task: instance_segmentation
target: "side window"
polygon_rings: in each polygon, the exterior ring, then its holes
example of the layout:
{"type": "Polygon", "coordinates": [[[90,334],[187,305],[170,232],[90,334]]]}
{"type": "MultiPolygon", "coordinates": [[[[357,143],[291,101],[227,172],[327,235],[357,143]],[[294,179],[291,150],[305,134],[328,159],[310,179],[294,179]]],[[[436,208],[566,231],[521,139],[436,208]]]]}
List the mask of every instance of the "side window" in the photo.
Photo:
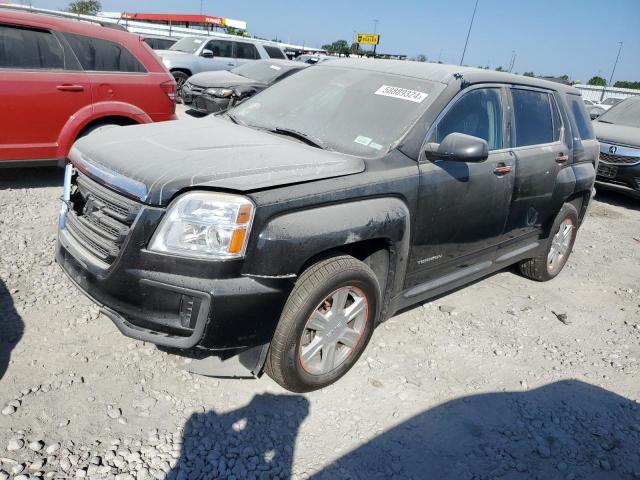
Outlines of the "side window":
{"type": "Polygon", "coordinates": [[[232,43],[228,41],[218,40],[213,40],[208,42],[204,48],[212,51],[215,58],[216,57],[226,57],[231,58],[233,57],[232,48],[232,43]]]}
{"type": "Polygon", "coordinates": [[[515,137],[515,146],[519,147],[550,143],[554,141],[554,125],[550,97],[548,93],[536,91],[512,88],[512,95],[514,107],[515,125],[516,130],[515,137]]]}
{"type": "Polygon", "coordinates": [[[575,120],[581,139],[585,140],[590,139],[594,139],[595,137],[591,122],[587,112],[583,105],[581,105],[582,99],[576,95],[567,95],[567,99],[570,105],[571,112],[575,120]]]}
{"type": "Polygon", "coordinates": [[[495,150],[503,148],[503,112],[500,89],[495,88],[488,88],[474,90],[466,94],[456,102],[439,122],[430,141],[440,143],[449,133],[461,133],[481,138],[487,141],[490,150],[495,150]]]}
{"type": "Polygon", "coordinates": [[[0,68],[27,69],[64,69],[64,55],[63,48],[55,37],[48,31],[30,29],[5,25],[0,25],[0,68]]]}
{"type": "Polygon", "coordinates": [[[234,57],[244,59],[259,59],[260,56],[256,48],[253,44],[236,42],[235,44],[236,48],[236,53],[234,57]]]}
{"type": "Polygon", "coordinates": [[[146,70],[134,56],[123,46],[117,43],[92,37],[68,33],[62,33],[69,43],[84,70],[91,71],[120,72],[146,72],[146,70]]]}
{"type": "Polygon", "coordinates": [[[559,141],[560,139],[562,127],[562,122],[558,108],[558,106],[554,98],[551,95],[550,100],[552,111],[553,133],[553,141],[559,141]]]}
{"type": "Polygon", "coordinates": [[[264,46],[265,49],[270,58],[279,59],[286,59],[285,55],[284,54],[279,48],[272,46],[264,46]]]}

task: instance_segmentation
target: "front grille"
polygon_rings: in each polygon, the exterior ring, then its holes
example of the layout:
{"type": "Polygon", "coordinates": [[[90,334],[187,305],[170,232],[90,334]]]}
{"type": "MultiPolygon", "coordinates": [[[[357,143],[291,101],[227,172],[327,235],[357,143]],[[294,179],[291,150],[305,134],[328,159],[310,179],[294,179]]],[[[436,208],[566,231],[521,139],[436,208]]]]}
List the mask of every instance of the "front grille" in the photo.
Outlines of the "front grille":
{"type": "Polygon", "coordinates": [[[74,178],[70,200],[71,204],[67,214],[65,227],[69,234],[90,254],[105,263],[111,264],[119,254],[120,250],[141,207],[140,204],[111,191],[80,173],[74,178]]]}
{"type": "Polygon", "coordinates": [[[617,155],[601,152],[600,155],[600,159],[605,162],[612,164],[631,164],[640,163],[640,157],[617,155]]]}

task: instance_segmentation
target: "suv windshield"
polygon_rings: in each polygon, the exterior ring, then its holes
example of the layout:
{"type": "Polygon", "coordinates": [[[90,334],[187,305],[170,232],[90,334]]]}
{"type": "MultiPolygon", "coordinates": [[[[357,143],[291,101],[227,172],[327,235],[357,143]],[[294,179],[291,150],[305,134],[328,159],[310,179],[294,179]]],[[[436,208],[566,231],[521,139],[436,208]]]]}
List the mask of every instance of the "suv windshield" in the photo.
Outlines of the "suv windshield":
{"type": "Polygon", "coordinates": [[[616,105],[599,117],[597,121],[605,123],[609,123],[640,128],[640,97],[628,99],[616,105]]]}
{"type": "Polygon", "coordinates": [[[206,39],[202,38],[192,37],[184,37],[172,45],[169,50],[179,51],[187,53],[195,53],[198,49],[203,44],[206,39]]]}
{"type": "Polygon", "coordinates": [[[364,70],[326,66],[314,66],[277,83],[234,109],[233,114],[234,119],[249,126],[271,130],[294,130],[300,135],[319,140],[322,144],[335,151],[362,156],[377,156],[389,150],[416,121],[426,108],[436,84],[425,80],[364,70]]]}
{"type": "Polygon", "coordinates": [[[263,61],[258,61],[254,62],[249,62],[242,65],[231,70],[232,73],[267,84],[271,82],[291,68],[290,66],[279,65],[275,62],[263,61]]]}

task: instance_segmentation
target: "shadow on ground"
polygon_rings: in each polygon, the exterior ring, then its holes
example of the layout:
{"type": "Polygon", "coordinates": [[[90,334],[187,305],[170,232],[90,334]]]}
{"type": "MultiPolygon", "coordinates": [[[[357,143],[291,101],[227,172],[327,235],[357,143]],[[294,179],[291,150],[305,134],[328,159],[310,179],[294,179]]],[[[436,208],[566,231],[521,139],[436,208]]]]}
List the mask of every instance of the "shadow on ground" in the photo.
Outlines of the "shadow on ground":
{"type": "Polygon", "coordinates": [[[24,329],[23,321],[14,308],[13,300],[3,281],[0,279],[0,380],[2,379],[8,367],[12,351],[15,347],[22,337],[24,329]]]}
{"type": "Polygon", "coordinates": [[[64,179],[64,169],[57,167],[32,167],[28,168],[0,168],[0,190],[24,188],[39,188],[55,186],[62,186],[64,179]]]}
{"type": "MultiPolygon", "coordinates": [[[[421,413],[374,438],[313,475],[313,479],[423,479],[427,480],[534,479],[612,479],[619,480],[640,478],[640,409],[638,403],[603,389],[577,381],[561,381],[531,391],[482,394],[453,400],[421,413]]],[[[308,402],[303,396],[259,395],[247,406],[227,414],[206,413],[193,415],[185,426],[181,457],[168,479],[234,478],[243,479],[291,478],[292,474],[292,458],[299,428],[308,413],[308,402]]],[[[316,432],[323,437],[322,454],[333,452],[332,442],[341,442],[331,431],[316,432]]],[[[359,415],[369,415],[365,402],[359,415]]]]}
{"type": "Polygon", "coordinates": [[[307,416],[309,409],[308,401],[304,397],[297,395],[278,395],[264,394],[255,396],[248,405],[228,413],[220,414],[213,411],[194,414],[188,419],[183,432],[181,455],[178,462],[168,475],[167,480],[190,480],[216,478],[257,479],[289,478],[291,474],[294,448],[300,425],[307,416]]]}
{"type": "Polygon", "coordinates": [[[596,186],[596,195],[595,199],[599,201],[610,205],[617,206],[628,209],[640,211],[640,194],[634,197],[614,190],[611,190],[601,186],[596,186]]]}

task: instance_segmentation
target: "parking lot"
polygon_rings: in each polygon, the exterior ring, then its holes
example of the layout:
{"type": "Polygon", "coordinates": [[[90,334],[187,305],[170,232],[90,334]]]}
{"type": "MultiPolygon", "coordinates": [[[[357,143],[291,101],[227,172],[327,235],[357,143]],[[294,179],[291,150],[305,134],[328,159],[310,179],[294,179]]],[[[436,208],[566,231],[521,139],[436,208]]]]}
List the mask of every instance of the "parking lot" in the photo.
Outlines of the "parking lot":
{"type": "Polygon", "coordinates": [[[598,193],[565,271],[550,283],[535,283],[505,270],[458,291],[402,313],[378,328],[366,352],[351,372],[337,384],[311,394],[295,395],[286,392],[265,375],[260,380],[218,380],[184,372],[181,359],[152,345],[126,338],[68,281],[53,259],[63,171],[55,168],[6,170],[0,173],[0,312],[3,318],[0,336],[0,480],[40,475],[46,478],[326,478],[502,478],[625,479],[640,478],[640,289],[640,203],[611,193],[598,193]]]}

